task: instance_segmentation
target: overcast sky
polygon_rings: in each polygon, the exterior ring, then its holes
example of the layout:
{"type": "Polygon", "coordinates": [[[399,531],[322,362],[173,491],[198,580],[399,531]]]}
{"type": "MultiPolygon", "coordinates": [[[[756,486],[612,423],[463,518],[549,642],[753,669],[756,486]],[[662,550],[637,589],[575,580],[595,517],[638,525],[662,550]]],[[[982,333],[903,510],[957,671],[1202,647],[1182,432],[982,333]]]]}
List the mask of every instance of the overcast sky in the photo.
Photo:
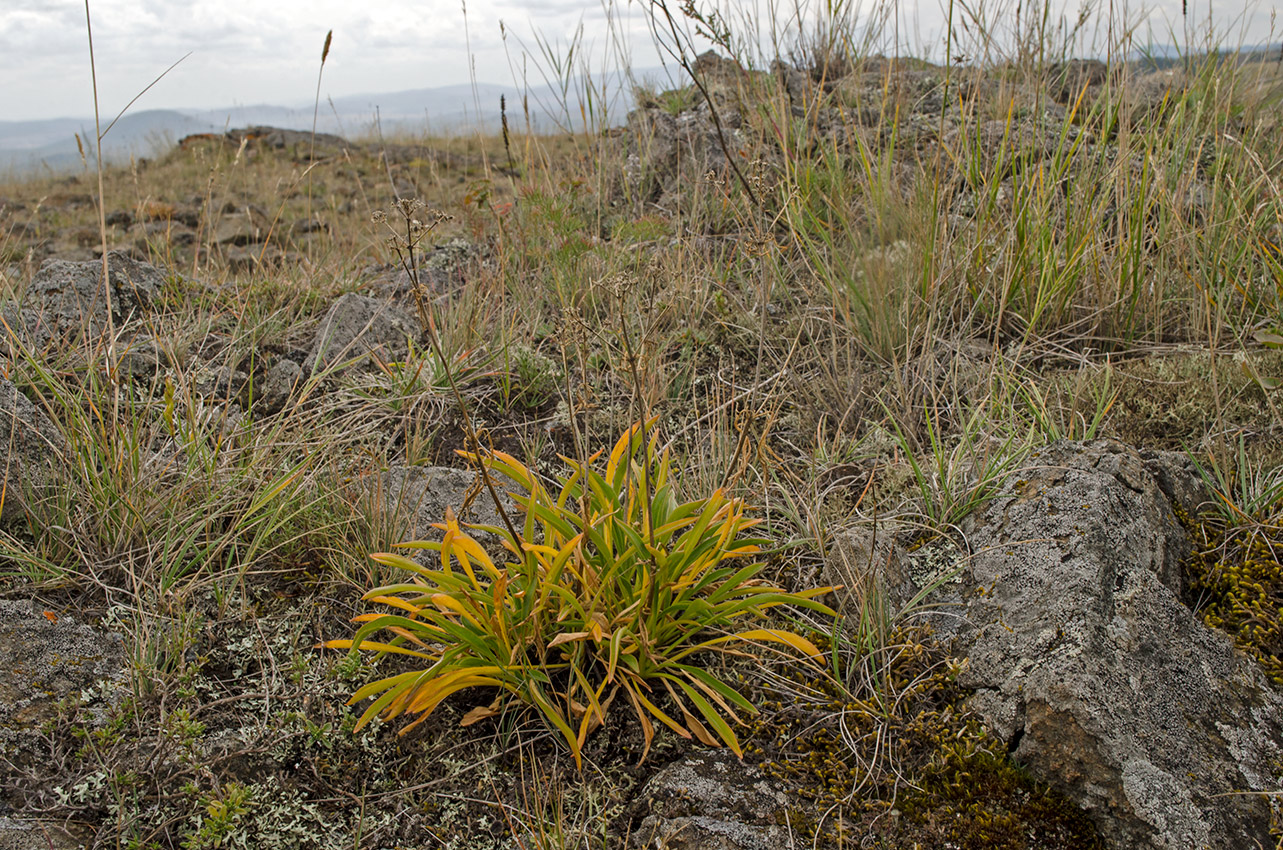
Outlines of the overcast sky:
{"type": "MultiPolygon", "coordinates": [[[[520,76],[523,59],[532,84],[542,82],[539,66],[547,67],[534,34],[564,49],[581,23],[594,70],[613,62],[607,55],[612,28],[625,37],[634,67],[657,67],[661,59],[647,32],[647,0],[553,0],[469,0],[466,8],[457,0],[91,0],[91,13],[102,112],[113,115],[172,62],[189,52],[193,54],[146,94],[133,109],[176,107],[211,108],[266,103],[293,106],[312,102],[324,34],[333,28],[334,38],[321,86],[321,97],[395,91],[468,82],[470,61],[479,82],[510,83],[520,76]]],[[[83,0],[0,0],[0,120],[87,116],[93,113],[83,0]]],[[[1230,43],[1269,40],[1275,6],[1189,0],[1189,20],[1204,23],[1211,17],[1230,43]]],[[[901,0],[898,7],[900,42],[920,52],[942,43],[943,0],[901,0]]],[[[1157,0],[1147,6],[1155,42],[1170,43],[1169,31],[1182,32],[1180,0],[1157,0]]],[[[762,20],[772,0],[720,0],[742,14],[755,5],[762,20]]],[[[1080,0],[1051,0],[1053,16],[1077,14],[1080,0]]],[[[1134,22],[1141,20],[1140,4],[1126,14],[1134,22]]],[[[773,0],[791,10],[795,0],[773,0]]]]}

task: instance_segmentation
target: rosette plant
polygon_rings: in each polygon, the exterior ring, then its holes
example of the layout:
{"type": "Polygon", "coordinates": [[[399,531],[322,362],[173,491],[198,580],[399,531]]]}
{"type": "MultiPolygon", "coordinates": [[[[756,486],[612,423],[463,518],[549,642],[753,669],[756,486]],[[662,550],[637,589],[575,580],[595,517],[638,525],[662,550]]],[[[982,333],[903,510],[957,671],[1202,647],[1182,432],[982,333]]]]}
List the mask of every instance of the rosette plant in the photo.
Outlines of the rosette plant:
{"type": "Polygon", "coordinates": [[[792,593],[758,578],[764,564],[757,558],[767,541],[745,535],[760,521],[748,517],[746,503],[719,490],[697,501],[678,502],[667,453],[657,458],[653,421],[633,425],[620,437],[600,471],[600,451],[584,464],[563,457],[568,469],[551,492],[532,471],[507,453],[463,454],[512,485],[509,493],[525,515],[522,527],[466,526],[497,536],[507,553],[506,563],[497,564],[451,513],[446,513],[441,541],[401,544],[440,553],[430,568],[399,554],[373,554],[377,562],[406,571],[408,581],[371,590],[364,599],[392,610],[361,614],[355,638],[327,642],[333,648],[410,656],[423,665],[367,684],[353,695],[350,705],[374,698],[358,721],[358,730],[373,718],[418,715],[402,732],[424,721],[448,696],[469,689],[493,689],[498,696],[464,715],[465,726],[520,703],[534,708],[561,734],[579,765],[586,736],[605,722],[609,709],[623,697],[637,717],[645,738],[644,760],[659,722],[681,736],[742,753],[733,726],[757,709],[735,689],[695,660],[703,651],[751,650],[769,642],[818,664],[822,652],[803,636],[784,629],[744,626],[773,606],[794,605],[831,615],[833,611],[813,598],[828,588],[792,593]]]}

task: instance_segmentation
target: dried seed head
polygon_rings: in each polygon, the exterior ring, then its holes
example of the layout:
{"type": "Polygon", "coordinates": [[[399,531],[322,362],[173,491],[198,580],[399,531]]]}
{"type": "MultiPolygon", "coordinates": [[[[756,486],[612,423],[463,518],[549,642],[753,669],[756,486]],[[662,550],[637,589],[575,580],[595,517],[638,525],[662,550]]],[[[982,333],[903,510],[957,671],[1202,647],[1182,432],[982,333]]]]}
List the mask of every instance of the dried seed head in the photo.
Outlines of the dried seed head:
{"type": "Polygon", "coordinates": [[[569,305],[562,308],[559,325],[559,335],[562,343],[569,349],[581,347],[587,342],[588,328],[577,305],[569,305]]]}
{"type": "Polygon", "coordinates": [[[381,209],[377,209],[372,212],[371,217],[371,221],[376,224],[382,224],[387,222],[387,215],[385,211],[381,209]]]}
{"type": "Polygon", "coordinates": [[[425,205],[417,199],[406,198],[402,198],[397,201],[397,206],[401,214],[405,219],[409,220],[418,209],[425,205]]]}

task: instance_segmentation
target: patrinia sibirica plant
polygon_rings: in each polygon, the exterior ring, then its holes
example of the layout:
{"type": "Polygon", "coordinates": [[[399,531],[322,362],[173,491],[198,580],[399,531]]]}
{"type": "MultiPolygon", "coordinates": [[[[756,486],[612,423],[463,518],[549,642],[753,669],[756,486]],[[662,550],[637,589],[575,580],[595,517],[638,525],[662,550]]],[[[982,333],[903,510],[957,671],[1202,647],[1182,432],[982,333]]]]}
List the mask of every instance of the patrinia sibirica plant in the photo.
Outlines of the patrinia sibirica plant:
{"type": "Polygon", "coordinates": [[[807,638],[785,629],[743,626],[772,606],[795,605],[830,615],[834,612],[814,598],[828,588],[792,593],[759,579],[763,541],[745,534],[760,521],[748,517],[746,503],[719,490],[705,499],[678,502],[667,453],[658,458],[653,422],[633,424],[618,440],[600,471],[600,451],[584,464],[563,457],[568,469],[554,494],[524,464],[501,452],[467,456],[511,483],[512,497],[525,514],[522,528],[467,526],[498,536],[508,556],[499,566],[449,512],[440,542],[415,542],[402,545],[440,552],[440,562],[428,568],[399,554],[374,554],[376,561],[409,573],[407,582],[372,589],[364,598],[392,610],[361,614],[355,638],[327,642],[333,648],[405,655],[421,660],[424,665],[367,684],[354,694],[351,704],[375,697],[360,719],[358,730],[376,716],[418,715],[402,732],[424,721],[449,695],[471,688],[497,688],[495,701],[467,712],[465,724],[500,713],[516,703],[534,707],[566,740],[578,764],[586,737],[605,722],[610,707],[622,697],[637,715],[649,751],[657,720],[679,735],[742,752],[732,726],[757,710],[733,687],[694,661],[700,652],[774,644],[816,661],[822,654],[807,638]]]}

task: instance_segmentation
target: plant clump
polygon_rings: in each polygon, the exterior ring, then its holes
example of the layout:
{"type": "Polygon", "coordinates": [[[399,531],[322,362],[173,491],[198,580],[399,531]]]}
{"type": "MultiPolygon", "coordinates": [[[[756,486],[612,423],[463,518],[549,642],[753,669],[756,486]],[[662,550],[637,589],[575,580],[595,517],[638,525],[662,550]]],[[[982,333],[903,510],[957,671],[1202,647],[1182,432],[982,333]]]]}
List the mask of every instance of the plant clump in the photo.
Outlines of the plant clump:
{"type": "Polygon", "coordinates": [[[467,712],[464,725],[501,714],[513,702],[532,707],[564,738],[578,764],[587,734],[605,723],[608,709],[621,694],[635,711],[649,750],[656,720],[680,736],[742,752],[732,725],[758,710],[729,684],[691,661],[695,654],[732,645],[779,644],[812,660],[823,654],[812,642],[793,632],[772,628],[737,629],[742,621],[780,605],[795,605],[830,615],[833,611],[812,598],[828,588],[792,593],[757,579],[765,564],[753,559],[768,541],[742,536],[758,522],[747,517],[745,501],[717,491],[706,498],[679,504],[667,454],[657,457],[654,421],[632,425],[617,441],[602,472],[593,466],[601,451],[582,463],[563,457],[570,469],[554,496],[526,466],[504,452],[465,456],[517,486],[512,498],[525,512],[524,527],[472,526],[498,537],[510,559],[499,566],[448,511],[441,541],[404,544],[440,553],[440,568],[429,568],[398,554],[375,554],[376,561],[412,573],[411,581],[372,589],[364,597],[396,612],[361,614],[355,638],[328,641],[330,648],[409,656],[429,664],[371,682],[354,693],[351,704],[375,697],[357,724],[418,713],[403,732],[423,721],[451,694],[473,688],[498,689],[492,702],[467,712]]]}

